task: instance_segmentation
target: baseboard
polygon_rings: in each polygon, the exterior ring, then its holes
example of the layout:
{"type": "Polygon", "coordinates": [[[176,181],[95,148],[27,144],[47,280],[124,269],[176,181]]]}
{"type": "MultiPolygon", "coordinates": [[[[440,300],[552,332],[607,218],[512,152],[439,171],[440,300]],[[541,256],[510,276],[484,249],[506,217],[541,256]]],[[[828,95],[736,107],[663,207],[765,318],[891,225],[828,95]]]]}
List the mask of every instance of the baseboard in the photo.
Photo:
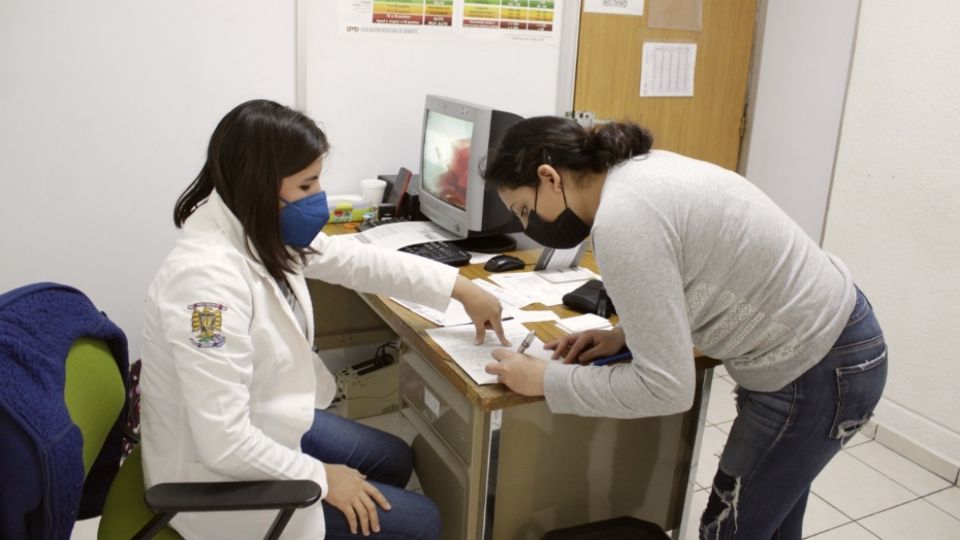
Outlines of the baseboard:
{"type": "Polygon", "coordinates": [[[914,463],[956,485],[960,485],[960,464],[954,463],[949,459],[933,451],[887,427],[871,421],[860,431],[866,436],[873,439],[879,443],[914,463]]]}

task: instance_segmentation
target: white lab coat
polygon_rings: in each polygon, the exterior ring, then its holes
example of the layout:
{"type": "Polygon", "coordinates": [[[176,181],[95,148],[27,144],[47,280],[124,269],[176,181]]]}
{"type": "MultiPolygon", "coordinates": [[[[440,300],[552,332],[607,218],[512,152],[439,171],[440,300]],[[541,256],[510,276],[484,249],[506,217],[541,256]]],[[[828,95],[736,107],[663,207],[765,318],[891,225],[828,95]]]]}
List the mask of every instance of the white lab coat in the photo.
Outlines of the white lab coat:
{"type": "MultiPolygon", "coordinates": [[[[300,451],[300,439],[312,424],[315,407],[327,407],[336,391],[333,377],[312,351],[313,310],[304,275],[366,292],[387,293],[442,310],[448,302],[457,273],[456,269],[409,255],[366,246],[343,237],[318,236],[312,244],[322,255],[312,257],[302,273],[288,275],[289,282],[306,315],[307,336],[272,276],[247,252],[240,223],[215,192],[186,222],[181,236],[149,288],[145,309],[141,408],[143,469],[147,486],[163,482],[281,479],[313,479],[329,494],[323,464],[300,451]]],[[[171,523],[184,538],[213,539],[262,538],[277,513],[273,511],[179,514],[171,523]]],[[[296,511],[282,538],[323,538],[325,527],[320,503],[296,511]]],[[[341,306],[321,306],[334,311],[341,306]]]]}

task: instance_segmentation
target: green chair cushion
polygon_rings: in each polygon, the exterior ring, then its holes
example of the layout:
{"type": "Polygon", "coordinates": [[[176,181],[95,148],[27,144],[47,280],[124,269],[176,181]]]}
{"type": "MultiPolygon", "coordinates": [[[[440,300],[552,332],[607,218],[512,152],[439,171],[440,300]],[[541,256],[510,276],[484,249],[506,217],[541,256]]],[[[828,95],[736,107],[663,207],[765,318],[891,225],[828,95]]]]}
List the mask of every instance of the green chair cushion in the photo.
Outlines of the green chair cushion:
{"type": "MultiPolygon", "coordinates": [[[[144,502],[144,486],[140,450],[138,445],[124,462],[109,490],[98,530],[98,540],[112,540],[129,539],[153,518],[154,514],[144,502]]],[[[159,540],[183,540],[172,528],[166,527],[152,538],[159,540]]]]}

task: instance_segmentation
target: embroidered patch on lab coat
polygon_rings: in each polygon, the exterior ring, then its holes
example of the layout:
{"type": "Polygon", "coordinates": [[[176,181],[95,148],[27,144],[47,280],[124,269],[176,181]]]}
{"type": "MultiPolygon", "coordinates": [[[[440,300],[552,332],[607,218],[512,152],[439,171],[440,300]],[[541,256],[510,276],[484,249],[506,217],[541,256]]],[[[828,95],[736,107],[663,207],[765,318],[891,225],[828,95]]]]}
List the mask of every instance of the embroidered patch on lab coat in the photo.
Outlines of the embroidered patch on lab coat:
{"type": "Polygon", "coordinates": [[[194,337],[189,340],[198,348],[220,347],[224,345],[225,338],[222,334],[222,322],[223,312],[227,310],[227,306],[218,303],[206,302],[199,302],[186,307],[192,311],[191,326],[194,337]]]}

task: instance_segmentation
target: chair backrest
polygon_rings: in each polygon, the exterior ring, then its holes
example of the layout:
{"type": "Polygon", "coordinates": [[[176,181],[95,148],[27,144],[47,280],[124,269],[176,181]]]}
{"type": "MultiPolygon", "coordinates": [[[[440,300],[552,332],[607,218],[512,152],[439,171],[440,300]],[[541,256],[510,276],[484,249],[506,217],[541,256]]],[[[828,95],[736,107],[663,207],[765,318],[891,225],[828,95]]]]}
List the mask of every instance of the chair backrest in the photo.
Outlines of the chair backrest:
{"type": "Polygon", "coordinates": [[[64,390],[64,396],[71,419],[81,431],[83,442],[83,453],[84,475],[88,473],[123,408],[125,399],[125,387],[118,367],[108,347],[103,341],[84,338],[80,338],[72,346],[66,358],[66,376],[64,390]]]}
{"type": "MultiPolygon", "coordinates": [[[[64,396],[71,418],[81,431],[83,439],[83,453],[84,473],[88,473],[118,417],[124,405],[125,387],[116,363],[107,345],[103,341],[81,338],[74,343],[66,359],[66,376],[64,396]]],[[[102,540],[129,539],[154,516],[144,501],[144,484],[139,448],[135,448],[125,461],[110,486],[99,525],[98,538],[102,540]]],[[[178,540],[182,537],[167,527],[153,538],[163,540],[178,540]]]]}

